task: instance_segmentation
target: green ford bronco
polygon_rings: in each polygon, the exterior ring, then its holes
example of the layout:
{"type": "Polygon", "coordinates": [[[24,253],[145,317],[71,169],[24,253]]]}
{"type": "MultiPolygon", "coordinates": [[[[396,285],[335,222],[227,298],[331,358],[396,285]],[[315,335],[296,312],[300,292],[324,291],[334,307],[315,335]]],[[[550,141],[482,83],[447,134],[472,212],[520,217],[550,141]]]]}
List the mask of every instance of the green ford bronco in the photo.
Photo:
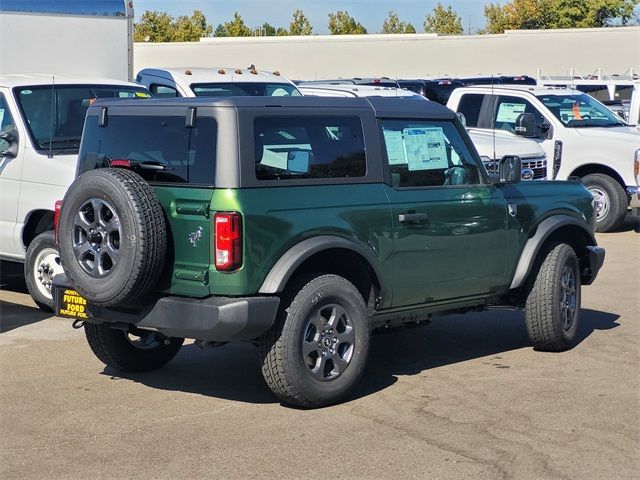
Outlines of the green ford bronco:
{"type": "Polygon", "coordinates": [[[315,408],[340,401],[352,391],[366,368],[371,332],[417,324],[433,315],[507,306],[521,309],[534,348],[559,352],[575,343],[580,313],[581,285],[592,284],[605,258],[594,237],[595,216],[592,196],[580,182],[519,182],[521,166],[519,157],[503,157],[496,177],[488,175],[463,126],[453,112],[437,104],[385,98],[340,99],[315,97],[281,98],[246,98],[125,101],[99,101],[88,109],[76,178],[65,196],[58,217],[57,236],[65,273],[55,278],[57,313],[83,326],[91,349],[104,364],[121,371],[144,371],[159,368],[175,356],[186,337],[212,346],[240,339],[258,344],[265,382],[283,403],[315,408]]]}

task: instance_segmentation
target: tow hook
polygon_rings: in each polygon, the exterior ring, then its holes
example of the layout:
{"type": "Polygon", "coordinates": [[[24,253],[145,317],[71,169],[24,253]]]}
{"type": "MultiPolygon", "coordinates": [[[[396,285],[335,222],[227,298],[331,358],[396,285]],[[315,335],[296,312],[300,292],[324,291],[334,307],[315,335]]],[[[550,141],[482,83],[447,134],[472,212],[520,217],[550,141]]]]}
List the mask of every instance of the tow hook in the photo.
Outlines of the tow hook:
{"type": "Polygon", "coordinates": [[[75,320],[74,320],[72,324],[72,328],[77,329],[84,327],[85,323],[83,320],[77,320],[79,319],[75,320]]]}

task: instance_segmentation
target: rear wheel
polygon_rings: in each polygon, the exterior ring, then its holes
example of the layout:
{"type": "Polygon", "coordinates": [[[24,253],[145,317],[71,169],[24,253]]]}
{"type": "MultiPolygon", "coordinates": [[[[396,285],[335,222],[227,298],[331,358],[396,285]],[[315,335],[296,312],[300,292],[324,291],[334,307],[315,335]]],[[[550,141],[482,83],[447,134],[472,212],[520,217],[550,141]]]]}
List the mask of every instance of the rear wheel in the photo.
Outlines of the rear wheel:
{"type": "Polygon", "coordinates": [[[351,392],[363,374],[368,354],[370,338],[370,325],[365,303],[359,291],[347,279],[334,275],[322,275],[305,282],[299,282],[292,292],[283,298],[277,323],[261,338],[262,368],[265,381],[283,403],[310,408],[337,403],[351,392]]]}
{"type": "Polygon", "coordinates": [[[105,324],[97,324],[85,323],[84,328],[86,337],[90,347],[99,360],[106,365],[121,371],[138,372],[153,370],[161,367],[167,363],[177,354],[185,339],[167,337],[155,331],[137,330],[128,331],[112,328],[105,324]]]}
{"type": "Polygon", "coordinates": [[[562,351],[572,347],[575,342],[579,323],[581,299],[581,283],[578,259],[574,251],[569,245],[562,243],[551,246],[546,252],[527,298],[525,306],[525,321],[528,334],[535,348],[544,351],[562,351]]]}
{"type": "Polygon", "coordinates": [[[41,310],[48,311],[53,311],[54,307],[54,300],[52,296],[52,282],[55,275],[63,273],[63,269],[61,265],[60,257],[55,240],[54,232],[48,231],[35,237],[27,249],[24,266],[25,280],[28,290],[34,301],[41,310]]]}
{"type": "Polygon", "coordinates": [[[596,214],[596,228],[598,232],[607,232],[619,227],[624,220],[627,212],[628,202],[627,196],[622,186],[614,179],[607,175],[601,174],[592,174],[584,176],[582,180],[584,184],[593,196],[595,204],[596,214]]]}

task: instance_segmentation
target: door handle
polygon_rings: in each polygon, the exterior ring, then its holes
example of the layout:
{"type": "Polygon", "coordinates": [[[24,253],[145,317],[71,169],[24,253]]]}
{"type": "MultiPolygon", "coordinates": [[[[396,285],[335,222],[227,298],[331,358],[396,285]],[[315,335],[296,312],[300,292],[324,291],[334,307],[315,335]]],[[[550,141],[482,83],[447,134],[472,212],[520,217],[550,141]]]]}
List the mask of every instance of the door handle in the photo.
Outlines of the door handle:
{"type": "Polygon", "coordinates": [[[403,214],[399,214],[398,219],[400,223],[417,224],[423,221],[428,220],[428,215],[425,213],[405,213],[403,214]]]}

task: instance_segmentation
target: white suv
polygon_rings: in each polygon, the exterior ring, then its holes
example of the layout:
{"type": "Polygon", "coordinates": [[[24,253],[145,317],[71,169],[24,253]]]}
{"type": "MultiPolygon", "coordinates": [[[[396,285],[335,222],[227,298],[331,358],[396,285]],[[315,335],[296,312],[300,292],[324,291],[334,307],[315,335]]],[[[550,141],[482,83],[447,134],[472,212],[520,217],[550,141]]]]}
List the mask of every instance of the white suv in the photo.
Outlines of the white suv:
{"type": "Polygon", "coordinates": [[[513,86],[501,85],[457,88],[452,94],[447,104],[449,108],[464,115],[468,126],[485,129],[503,129],[534,140],[542,146],[549,161],[547,174],[550,179],[564,180],[572,176],[580,177],[594,197],[597,209],[597,231],[611,231],[622,223],[630,205],[635,206],[640,204],[639,174],[640,162],[640,132],[625,122],[597,100],[577,90],[552,88],[540,86],[513,86]]]}

